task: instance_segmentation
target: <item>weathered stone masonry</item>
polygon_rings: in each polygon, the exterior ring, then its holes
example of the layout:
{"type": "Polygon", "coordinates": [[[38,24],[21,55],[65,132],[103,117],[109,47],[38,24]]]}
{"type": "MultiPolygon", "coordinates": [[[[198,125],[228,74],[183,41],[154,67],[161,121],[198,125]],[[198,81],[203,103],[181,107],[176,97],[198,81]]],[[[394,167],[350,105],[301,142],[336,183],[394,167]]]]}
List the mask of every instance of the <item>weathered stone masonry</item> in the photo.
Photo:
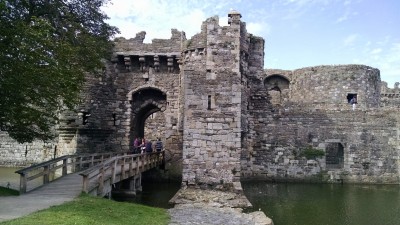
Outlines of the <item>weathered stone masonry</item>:
{"type": "Polygon", "coordinates": [[[387,92],[398,92],[398,90],[383,89],[386,93],[381,93],[381,82],[378,70],[367,66],[357,65],[346,65],[342,66],[322,66],[305,68],[293,71],[267,70],[264,76],[254,82],[252,94],[250,98],[250,131],[248,135],[249,147],[242,152],[242,172],[244,178],[254,177],[272,180],[305,180],[340,182],[387,183],[399,183],[399,154],[400,150],[399,127],[399,105],[394,104],[394,98],[385,100],[389,106],[381,107],[381,99],[396,95],[387,92]],[[301,156],[301,152],[310,147],[325,151],[325,157],[308,160],[301,156]],[[358,102],[355,112],[349,103],[349,95],[357,95],[358,102]]]}
{"type": "Polygon", "coordinates": [[[400,183],[400,91],[398,82],[393,90],[380,80],[379,70],[363,65],[346,65],[309,67],[291,71],[272,69],[264,70],[264,40],[247,32],[245,23],[241,21],[240,13],[233,11],[228,14],[229,26],[220,26],[218,17],[212,17],[203,22],[199,33],[187,40],[184,32],[173,29],[171,39],[154,39],[151,44],[143,43],[145,32],[141,32],[133,39],[119,38],[115,40],[115,49],[112,59],[105,61],[102,77],[88,76],[82,96],[82,103],[73,111],[64,112],[61,119],[58,139],[49,144],[33,143],[28,145],[28,154],[26,145],[17,145],[2,133],[1,152],[3,165],[27,165],[59,155],[81,152],[124,151],[132,150],[133,140],[137,135],[152,140],[161,137],[167,150],[169,171],[168,176],[180,175],[184,185],[223,187],[241,179],[296,180],[306,180],[330,182],[400,183]],[[309,159],[303,156],[305,149],[320,149],[326,156],[309,159]],[[354,96],[359,99],[354,111],[348,101],[354,96]]]}

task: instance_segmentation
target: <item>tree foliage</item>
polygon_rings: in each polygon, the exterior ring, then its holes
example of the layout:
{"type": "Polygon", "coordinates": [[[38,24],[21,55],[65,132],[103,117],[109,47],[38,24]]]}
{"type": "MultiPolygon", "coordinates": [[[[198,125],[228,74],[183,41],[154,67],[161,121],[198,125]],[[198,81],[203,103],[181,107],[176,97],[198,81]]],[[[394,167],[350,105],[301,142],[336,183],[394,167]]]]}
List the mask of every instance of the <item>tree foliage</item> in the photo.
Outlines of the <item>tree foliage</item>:
{"type": "Polygon", "coordinates": [[[65,106],[72,108],[78,101],[79,92],[83,84],[85,74],[96,74],[103,66],[102,59],[109,58],[112,47],[111,37],[118,32],[117,28],[108,25],[105,21],[108,17],[101,11],[100,7],[107,3],[107,0],[92,0],[88,1],[76,0],[0,0],[0,128],[8,132],[10,136],[20,142],[29,142],[35,139],[47,140],[52,138],[52,129],[57,122],[57,116],[61,108],[65,106]]]}

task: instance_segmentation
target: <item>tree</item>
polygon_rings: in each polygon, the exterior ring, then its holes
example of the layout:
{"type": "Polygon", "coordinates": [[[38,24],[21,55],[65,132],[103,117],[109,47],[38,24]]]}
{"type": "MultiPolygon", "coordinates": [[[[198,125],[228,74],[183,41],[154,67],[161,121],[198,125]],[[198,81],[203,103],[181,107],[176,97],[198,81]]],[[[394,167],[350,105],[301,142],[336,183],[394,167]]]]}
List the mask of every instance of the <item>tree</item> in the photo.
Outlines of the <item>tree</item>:
{"type": "Polygon", "coordinates": [[[118,32],[117,28],[109,25],[104,21],[109,18],[99,9],[109,0],[92,0],[88,1],[74,0],[0,0],[0,128],[7,131],[10,136],[20,142],[29,142],[35,139],[48,140],[53,138],[52,128],[57,124],[58,114],[62,107],[73,108],[78,101],[79,92],[84,82],[85,74],[95,74],[104,66],[102,60],[110,57],[112,46],[111,37],[118,32]]]}

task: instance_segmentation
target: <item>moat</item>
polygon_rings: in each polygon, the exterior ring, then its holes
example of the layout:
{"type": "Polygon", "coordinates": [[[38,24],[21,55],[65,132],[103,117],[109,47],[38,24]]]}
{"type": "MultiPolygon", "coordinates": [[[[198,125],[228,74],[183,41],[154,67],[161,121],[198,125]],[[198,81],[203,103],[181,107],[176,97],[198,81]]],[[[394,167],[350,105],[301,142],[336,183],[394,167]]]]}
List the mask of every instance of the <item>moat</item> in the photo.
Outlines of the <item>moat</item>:
{"type": "MultiPolygon", "coordinates": [[[[258,181],[256,182],[243,182],[242,184],[246,195],[256,210],[260,209],[273,220],[275,225],[285,225],[289,224],[308,225],[348,225],[359,224],[372,225],[376,224],[383,225],[396,225],[400,223],[400,186],[394,185],[328,184],[274,183],[262,182],[258,181]]],[[[176,192],[181,185],[177,183],[143,183],[143,192],[134,198],[124,200],[139,203],[156,207],[169,208],[168,201],[176,192]]],[[[4,182],[10,182],[13,188],[17,186],[18,176],[13,172],[19,168],[8,168],[0,167],[0,179],[4,187],[4,182]]]]}
{"type": "MultiPolygon", "coordinates": [[[[398,185],[385,185],[337,184],[312,184],[290,183],[276,183],[258,182],[246,182],[242,183],[246,195],[256,210],[260,209],[269,217],[273,220],[275,225],[351,225],[357,224],[372,225],[400,225],[400,189],[398,185]]],[[[128,200],[139,203],[157,207],[169,208],[168,201],[171,196],[179,189],[179,184],[152,184],[146,183],[144,186],[145,191],[137,196],[137,198],[128,200]]]]}

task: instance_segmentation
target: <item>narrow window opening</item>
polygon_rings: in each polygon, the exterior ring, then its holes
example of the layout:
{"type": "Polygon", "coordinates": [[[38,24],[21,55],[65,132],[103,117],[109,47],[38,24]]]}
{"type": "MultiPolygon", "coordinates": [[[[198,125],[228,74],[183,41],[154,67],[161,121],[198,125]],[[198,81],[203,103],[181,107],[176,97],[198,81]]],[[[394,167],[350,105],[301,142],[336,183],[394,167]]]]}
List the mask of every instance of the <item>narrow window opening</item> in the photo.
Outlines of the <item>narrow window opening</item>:
{"type": "Polygon", "coordinates": [[[208,95],[208,105],[207,109],[210,110],[211,110],[211,95],[208,95]]]}
{"type": "Polygon", "coordinates": [[[91,115],[91,114],[87,112],[83,112],[82,115],[82,125],[86,125],[88,123],[88,119],[91,115]]]}
{"type": "Polygon", "coordinates": [[[113,120],[113,125],[116,126],[116,114],[114,113],[112,114],[113,120]]]}

